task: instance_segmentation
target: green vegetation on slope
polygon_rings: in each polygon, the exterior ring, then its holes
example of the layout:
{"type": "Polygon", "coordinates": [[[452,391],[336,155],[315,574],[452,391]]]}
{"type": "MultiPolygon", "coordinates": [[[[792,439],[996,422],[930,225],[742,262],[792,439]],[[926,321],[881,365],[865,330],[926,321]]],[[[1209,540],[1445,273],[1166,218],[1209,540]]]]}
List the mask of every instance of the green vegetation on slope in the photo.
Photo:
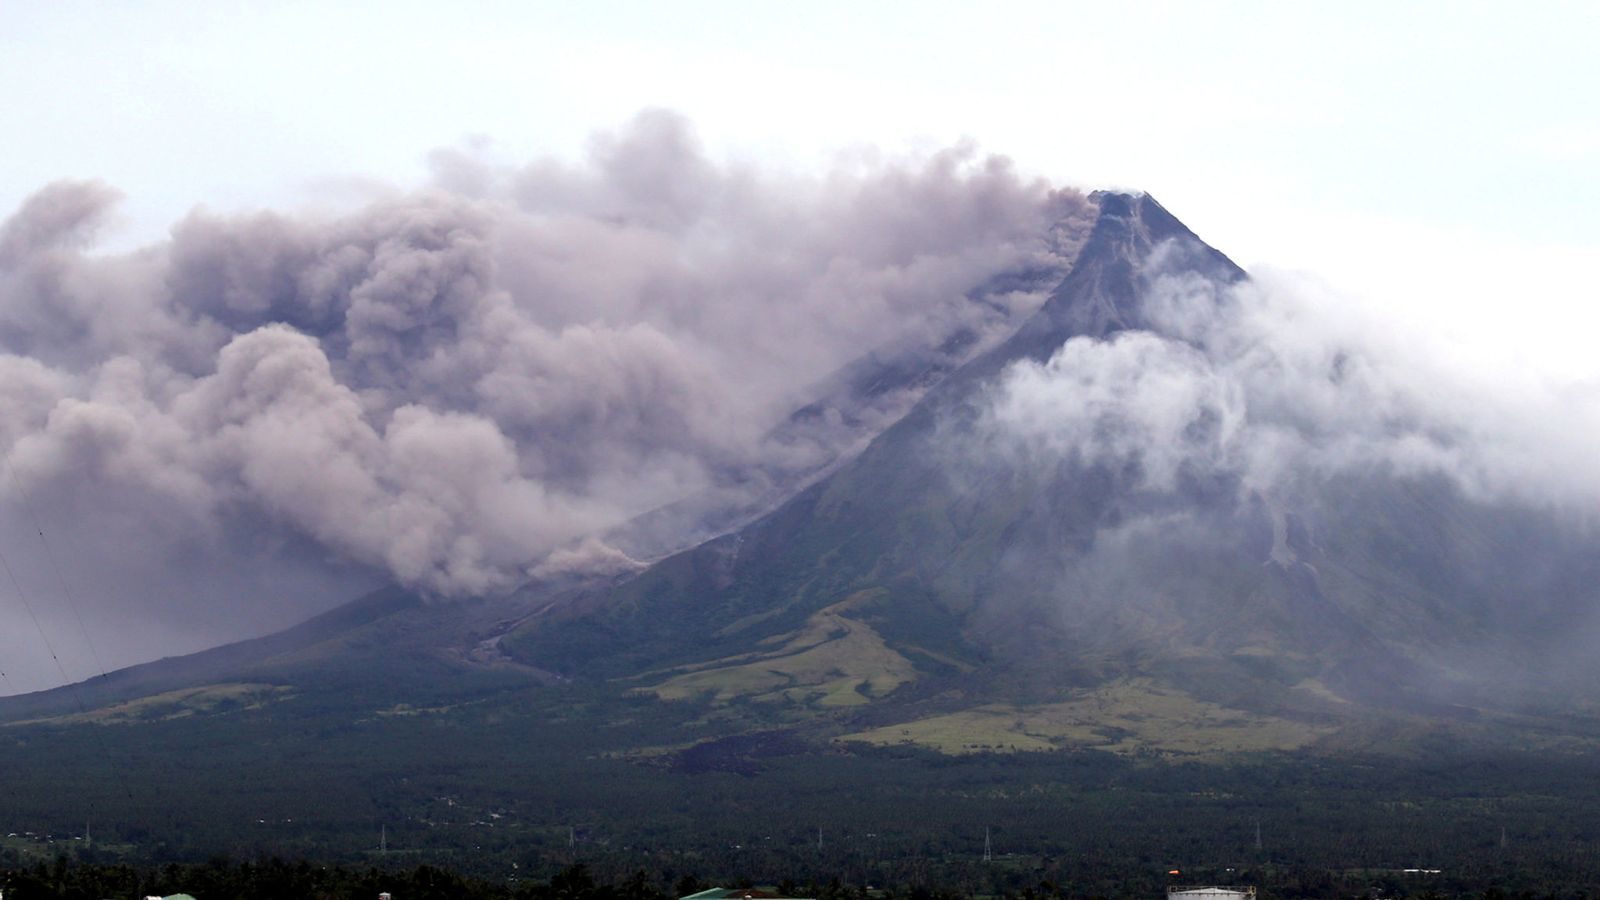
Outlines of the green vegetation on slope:
{"type": "MultiPolygon", "coordinates": [[[[1419,864],[1481,874],[1488,867],[1600,874],[1600,833],[1590,812],[1600,801],[1600,770],[1592,753],[1520,753],[1474,747],[1453,735],[1412,732],[1408,756],[1241,754],[1193,762],[1095,750],[949,755],[917,747],[816,741],[788,729],[767,703],[658,700],[615,685],[540,686],[406,659],[372,666],[361,678],[317,673],[275,702],[133,721],[115,728],[58,722],[0,729],[7,775],[0,787],[0,833],[73,836],[92,825],[96,858],[200,861],[220,852],[245,859],[271,855],[376,863],[381,830],[391,862],[455,867],[493,877],[544,877],[579,859],[619,874],[641,867],[706,877],[843,878],[853,883],[968,883],[990,826],[998,852],[1028,858],[1017,877],[1071,884],[1182,867],[1276,866],[1392,869],[1419,864]],[[411,708],[395,710],[391,678],[402,680],[411,708]],[[1260,856],[1252,849],[1254,822],[1264,822],[1268,845],[1260,856]],[[638,757],[634,747],[677,747],[638,757]]],[[[1110,693],[1124,702],[1123,722],[1163,713],[1158,688],[1135,684],[1110,693]]],[[[1071,709],[1038,711],[1027,727],[1072,730],[1071,709]]]]}
{"type": "Polygon", "coordinates": [[[918,677],[915,667],[905,657],[890,649],[870,626],[849,616],[854,606],[864,598],[858,595],[826,608],[809,618],[801,630],[761,641],[767,648],[725,659],[682,667],[683,671],[644,690],[664,700],[678,700],[707,695],[722,703],[740,697],[828,707],[856,706],[885,695],[918,677]]]}
{"type": "Polygon", "coordinates": [[[1332,725],[1316,725],[1258,714],[1199,701],[1146,679],[1131,679],[1081,691],[1072,700],[1036,706],[990,704],[845,735],[839,741],[861,741],[878,745],[909,744],[955,754],[988,752],[1051,751],[1066,748],[1090,748],[1117,753],[1153,754],[1215,758],[1230,754],[1297,750],[1336,730],[1332,725]]]}

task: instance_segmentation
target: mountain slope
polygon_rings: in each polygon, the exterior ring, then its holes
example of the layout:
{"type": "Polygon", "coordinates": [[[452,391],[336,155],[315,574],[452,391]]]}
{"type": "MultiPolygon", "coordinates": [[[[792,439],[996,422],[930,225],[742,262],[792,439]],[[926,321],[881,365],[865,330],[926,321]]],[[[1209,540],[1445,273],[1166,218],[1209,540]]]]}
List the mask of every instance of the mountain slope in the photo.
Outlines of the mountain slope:
{"type": "Polygon", "coordinates": [[[274,660],[305,652],[416,607],[421,602],[415,595],[396,588],[384,588],[286,630],[259,638],[228,644],[198,653],[164,659],[121,669],[83,683],[0,699],[0,720],[57,716],[174,690],[204,685],[230,679],[270,666],[274,660]]]}
{"type": "MultiPolygon", "coordinates": [[[[1027,516],[1036,514],[1038,487],[1020,480],[976,485],[972,491],[951,483],[949,461],[938,444],[974,412],[969,406],[986,381],[1016,359],[1043,360],[1069,337],[1080,334],[1100,337],[1139,323],[1139,264],[1162,240],[1189,240],[1208,274],[1231,280],[1243,274],[1223,257],[1205,247],[1149,197],[1098,194],[1102,212],[1076,266],[1037,315],[1008,341],[956,372],[842,470],[751,527],[665,561],[617,590],[595,613],[575,616],[558,628],[536,625],[516,643],[526,658],[549,658],[564,651],[598,673],[615,674],[670,661],[692,646],[694,654],[776,634],[870,583],[884,588],[874,607],[906,610],[884,618],[885,628],[919,630],[959,655],[976,652],[976,646],[951,632],[997,576],[996,568],[1027,516]],[[913,628],[909,620],[942,616],[942,624],[913,628]]],[[[1095,502],[1108,486],[1091,477],[1062,487],[1050,500],[1068,511],[1095,502]]],[[[1075,514],[1045,523],[1046,534],[1069,539],[1075,514]]]]}
{"type": "MultiPolygon", "coordinates": [[[[1040,312],[993,350],[878,370],[911,375],[921,401],[857,455],[752,523],[639,571],[605,577],[547,577],[510,596],[442,604],[391,589],[277,636],[124,671],[71,690],[0,700],[12,850],[54,859],[77,828],[92,822],[98,858],[335,857],[377,866],[478,865],[498,880],[586,862],[615,871],[850,873],[856,883],[922,883],[941,868],[974,891],[973,872],[1003,873],[1013,894],[1071,859],[1075,882],[1106,894],[1105,869],[1233,873],[1433,865],[1470,874],[1496,858],[1545,874],[1594,857],[1585,805],[1594,791],[1600,715],[1593,705],[1600,563],[1593,532],[1549,509],[1467,494],[1450,478],[1367,464],[1262,485],[1192,452],[1228,425],[1202,404],[1146,452],[1124,452],[1129,398],[1115,392],[1088,431],[1099,442],[1037,452],[1000,437],[1000,403],[1022,374],[1061,373],[1066,357],[1123,354],[1139,365],[1212,353],[1171,322],[1208,314],[1245,276],[1147,197],[1102,194],[1091,240],[1040,312]],[[992,821],[997,855],[978,867],[992,821]],[[1264,850],[1251,825],[1270,822],[1264,850]]],[[[842,411],[877,382],[870,363],[834,407],[842,411]]],[[[1156,381],[1143,400],[1182,399],[1179,382],[1156,381]]],[[[1104,385],[1056,380],[1088,394],[1104,385]]]]}
{"type": "MultiPolygon", "coordinates": [[[[1590,735],[1596,712],[1585,699],[1598,674],[1589,657],[1600,601],[1600,558],[1592,535],[1544,509],[1470,498],[1446,478],[1356,467],[1291,488],[1254,486],[1229,469],[1180,462],[1161,474],[1144,455],[1029,454],[996,437],[998,400],[1019,371],[1046,370],[1066,348],[1188,347],[1172,316],[1204,317],[1245,274],[1146,195],[1100,194],[1095,222],[1072,267],[1041,308],[1010,337],[975,356],[957,347],[863,361],[825,395],[833,415],[882,393],[914,390],[921,399],[855,456],[757,520],[629,575],[541,580],[510,596],[459,604],[425,604],[391,591],[282,635],[117,673],[83,693],[61,691],[0,702],[0,717],[16,720],[207,683],[353,683],[379,707],[409,702],[405,691],[447,670],[492,675],[460,691],[561,683],[589,685],[608,697],[710,705],[723,729],[797,728],[816,737],[961,748],[1086,746],[1183,752],[1366,746],[1440,726],[1478,734],[1590,735]]],[[[1174,440],[1201,443],[1223,424],[1200,414],[1174,440]]]]}
{"type": "Polygon", "coordinates": [[[1150,307],[1157,282],[1199,282],[1213,295],[1244,279],[1244,273],[1145,195],[1100,194],[1100,217],[1075,266],[1042,309],[1009,340],[956,371],[842,469],[746,528],[665,560],[624,584],[530,621],[503,643],[518,660],[582,677],[619,678],[662,696],[761,700],[795,718],[847,710],[845,729],[986,708],[1079,703],[1096,692],[1137,708],[1164,694],[1307,726],[1292,743],[1377,715],[1472,722],[1496,708],[1521,714],[1540,695],[1567,704],[1594,673],[1574,663],[1552,679],[1534,659],[1581,660],[1569,624],[1590,622],[1600,601],[1593,540],[1543,511],[1473,500],[1442,479],[1375,470],[1343,472],[1307,493],[1261,493],[1230,473],[1182,466],[1157,490],[1138,458],[1019,460],[992,441],[990,412],[1001,379],[1020,365],[1044,363],[1070,341],[1107,344],[1162,328],[1150,307]]]}

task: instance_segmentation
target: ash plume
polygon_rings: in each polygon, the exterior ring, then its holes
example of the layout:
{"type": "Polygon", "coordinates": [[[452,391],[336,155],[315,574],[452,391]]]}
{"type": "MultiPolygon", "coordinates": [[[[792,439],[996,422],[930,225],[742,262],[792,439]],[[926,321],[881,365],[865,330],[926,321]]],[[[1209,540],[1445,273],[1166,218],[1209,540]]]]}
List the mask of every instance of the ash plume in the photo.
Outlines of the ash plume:
{"type": "MultiPolygon", "coordinates": [[[[1089,216],[1083,196],[1021,175],[1005,160],[958,147],[922,158],[846,164],[812,178],[710,159],[680,116],[650,110],[616,132],[595,137],[587,158],[502,166],[463,148],[434,153],[432,186],[340,213],[218,215],[200,208],[173,226],[169,239],[122,256],[93,253],[93,237],[113,213],[119,194],[100,182],[61,182],[44,187],[0,225],[0,441],[5,534],[27,534],[24,504],[75,561],[78,593],[97,621],[152,620],[197,632],[185,641],[151,638],[110,654],[112,664],[287,623],[387,577],[442,598],[508,590],[539,569],[626,565],[626,555],[584,537],[716,485],[722,471],[815,467],[860,441],[860,430],[814,430],[802,446],[769,435],[831,373],[880,346],[936,343],[960,331],[991,343],[1042,302],[1047,285],[974,293],[1005,271],[1063,268],[1072,250],[1060,222],[1089,216]]],[[[24,572],[25,588],[47,594],[46,579],[24,572]]]]}

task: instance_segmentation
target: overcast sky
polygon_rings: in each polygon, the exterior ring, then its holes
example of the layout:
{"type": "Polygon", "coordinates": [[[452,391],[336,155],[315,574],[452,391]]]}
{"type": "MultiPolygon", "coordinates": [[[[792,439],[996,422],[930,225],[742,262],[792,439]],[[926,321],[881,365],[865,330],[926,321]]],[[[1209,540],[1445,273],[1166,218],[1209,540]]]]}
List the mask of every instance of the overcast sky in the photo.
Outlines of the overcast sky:
{"type": "MultiPolygon", "coordinates": [[[[1600,246],[1600,5],[1172,3],[526,3],[0,3],[1,221],[48,183],[97,178],[123,194],[96,246],[109,255],[164,241],[190,211],[341,210],[353,217],[295,233],[292,256],[365,246],[374,221],[406,209],[367,205],[428,183],[441,147],[464,152],[505,173],[539,158],[581,162],[596,156],[595,136],[645,124],[641,146],[677,152],[682,121],[714,164],[708,176],[694,149],[666,160],[723,193],[715,214],[736,225],[770,227],[781,248],[754,232],[714,267],[744,291],[767,281],[845,299],[826,263],[839,240],[867,244],[901,213],[866,200],[838,210],[789,189],[825,172],[860,171],[859,197],[904,201],[904,210],[941,209],[941,176],[910,161],[963,142],[1010,157],[1020,172],[1066,186],[1146,189],[1210,243],[1269,279],[1316,278],[1319,288],[1408,334],[1423,335],[1457,367],[1482,369],[1485,383],[1543,383],[1559,396],[1592,397],[1600,386],[1600,301],[1593,274],[1600,246]],[[789,209],[812,210],[809,234],[782,219],[789,209]]],[[[331,547],[335,566],[303,572],[310,606],[327,606],[350,590],[346,561],[382,568],[389,544],[289,515],[285,546],[331,547]]],[[[598,336],[648,347],[728,351],[696,378],[715,386],[746,370],[735,350],[773,357],[760,342],[729,340],[689,311],[654,322],[666,337],[619,330],[598,336]]],[[[949,285],[1014,251],[1009,230],[971,225],[988,246],[918,228],[949,285]]],[[[774,347],[794,349],[797,362],[772,380],[798,384],[860,349],[851,341],[789,322],[774,347]]],[[[903,304],[866,270],[851,288],[883,294],[853,327],[863,347],[896,334],[903,304]]],[[[529,175],[598,217],[613,200],[601,176],[554,168],[529,175]]],[[[146,285],[131,261],[101,294],[151,297],[162,284],[191,315],[223,315],[165,275],[146,285]]],[[[148,401],[170,419],[177,457],[212,433],[185,418],[205,403],[161,407],[199,383],[181,380],[148,401]]],[[[277,593],[275,556],[250,570],[220,552],[209,564],[247,597],[277,593]]],[[[38,398],[108,389],[98,359],[62,351],[72,391],[39,375],[38,398]]],[[[1025,221],[1032,190],[1007,174],[969,175],[961,191],[1010,197],[1006,222],[1025,221]]],[[[172,638],[169,625],[151,625],[151,635],[104,665],[202,646],[226,630],[172,638]]],[[[195,259],[229,246],[204,219],[179,235],[195,259]]],[[[570,333],[533,318],[521,324],[547,363],[570,333]]],[[[81,186],[53,196],[60,210],[97,210],[109,194],[81,186]]],[[[279,331],[249,339],[285,344],[325,377],[323,352],[279,331]]],[[[475,234],[468,208],[426,206],[419,221],[467,221],[450,234],[475,234]]],[[[597,521],[627,513],[590,485],[580,498],[597,521]]],[[[604,245],[584,231],[567,238],[610,262],[639,247],[604,245]]],[[[108,321],[88,330],[136,337],[158,325],[108,321]]],[[[289,227],[233,225],[252,248],[289,227]]],[[[736,290],[708,315],[741,330],[736,290]]],[[[411,423],[441,434],[483,422],[440,417],[411,423]]],[[[730,416],[726,398],[703,404],[709,435],[730,416]]],[[[506,239],[536,248],[551,236],[530,226],[506,239]]],[[[739,401],[772,412],[786,399],[772,391],[739,401]]],[[[130,603],[115,647],[150,609],[130,603]]],[[[679,448],[695,467],[730,448],[679,448]]],[[[281,625],[304,609],[251,618],[254,629],[281,625]]],[[[694,478],[648,471],[656,483],[683,490],[694,478]]],[[[376,433],[363,438],[383,465],[394,467],[376,433]]],[[[889,246],[877,248],[884,272],[900,272],[889,246]]],[[[640,484],[618,481],[609,492],[636,498],[640,484]]],[[[469,275],[487,249],[463,247],[469,275]]],[[[710,282],[683,287],[702,300],[718,287],[710,282]]],[[[27,671],[42,683],[56,678],[42,662],[27,671]]],[[[571,351],[571,360],[610,360],[592,350],[571,351]]],[[[283,497],[254,498],[281,517],[283,497]]],[[[350,363],[324,334],[335,368],[350,363]]],[[[394,388],[393,408],[419,396],[394,388]]],[[[617,266],[594,283],[632,276],[617,266]]],[[[108,562],[105,584],[127,579],[108,562]]],[[[563,395],[608,397],[568,385],[563,395]]],[[[127,545],[108,525],[107,548],[127,545]]],[[[93,293],[94,280],[60,282],[93,293]]],[[[88,599],[91,623],[108,613],[88,599]]],[[[173,364],[167,349],[144,360],[173,364]]]]}
{"type": "Polygon", "coordinates": [[[1481,342],[1575,375],[1600,367],[1585,345],[1597,322],[1591,269],[1600,244],[1600,7],[1593,4],[961,3],[388,3],[12,3],[0,8],[0,80],[7,88],[0,208],[9,209],[42,184],[62,176],[103,178],[128,194],[111,247],[154,239],[195,204],[226,211],[352,199],[375,181],[404,186],[421,181],[429,149],[472,143],[509,162],[546,154],[578,155],[592,130],[615,127],[643,107],[664,106],[687,114],[713,154],[815,168],[835,154],[872,146],[890,154],[970,139],[1060,183],[1148,189],[1205,237],[1246,264],[1304,268],[1409,317],[1447,312],[1481,342]],[[1518,315],[1485,314],[1512,303],[1518,315]]]}

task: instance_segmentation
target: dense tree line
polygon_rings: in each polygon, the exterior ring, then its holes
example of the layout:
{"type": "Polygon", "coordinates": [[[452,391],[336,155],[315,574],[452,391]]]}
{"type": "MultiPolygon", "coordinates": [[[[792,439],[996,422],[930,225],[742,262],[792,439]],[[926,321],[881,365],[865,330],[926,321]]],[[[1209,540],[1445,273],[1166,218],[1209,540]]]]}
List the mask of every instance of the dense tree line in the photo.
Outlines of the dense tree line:
{"type": "MultiPolygon", "coordinates": [[[[408,686],[409,709],[380,713],[380,689],[362,680],[330,684],[263,708],[121,726],[51,725],[7,728],[0,794],[0,863],[39,882],[64,846],[69,866],[117,872],[117,866],[206,866],[209,860],[319,859],[356,891],[359,873],[449,872],[505,890],[547,884],[580,862],[597,885],[623,885],[641,870],[665,897],[687,876],[725,883],[741,878],[825,888],[834,878],[851,889],[944,890],[962,894],[1156,896],[1172,867],[1200,880],[1234,880],[1246,871],[1296,897],[1340,897],[1371,882],[1388,897],[1434,890],[1456,895],[1487,888],[1573,894],[1600,882],[1600,761],[1586,754],[1497,754],[1440,745],[1389,757],[1264,756],[1231,760],[1140,759],[1090,751],[948,757],[909,747],[868,748],[776,737],[736,737],[762,709],[731,726],[711,707],[661,703],[599,688],[485,694],[480,684],[438,678],[408,686]],[[1444,869],[1430,880],[1405,875],[1404,868],[1444,869]],[[995,860],[981,861],[986,828],[994,838],[995,860]]],[[[144,883],[105,897],[153,894],[144,883]]]]}
{"type": "MultiPolygon", "coordinates": [[[[584,863],[568,866],[547,879],[486,879],[427,864],[401,869],[269,859],[241,862],[218,858],[201,863],[143,867],[125,864],[74,863],[63,856],[49,863],[0,868],[0,888],[10,900],[95,900],[190,894],[201,900],[375,900],[384,892],[399,900],[672,900],[706,888],[707,883],[690,874],[671,879],[667,873],[638,870],[618,879],[598,879],[584,863]]],[[[1440,900],[1449,897],[1480,897],[1486,900],[1581,897],[1589,894],[1534,883],[1511,887],[1408,878],[1396,873],[1331,872],[1326,870],[1262,869],[1239,873],[1236,880],[1255,885],[1264,900],[1282,897],[1321,898],[1359,897],[1440,900]]],[[[1136,878],[1066,883],[1048,880],[991,885],[984,894],[936,883],[853,885],[834,878],[799,883],[789,879],[767,887],[787,896],[834,900],[955,900],[977,896],[1007,900],[1057,900],[1130,896],[1161,897],[1165,882],[1136,878]]],[[[746,877],[723,882],[729,886],[752,886],[746,877]]]]}

